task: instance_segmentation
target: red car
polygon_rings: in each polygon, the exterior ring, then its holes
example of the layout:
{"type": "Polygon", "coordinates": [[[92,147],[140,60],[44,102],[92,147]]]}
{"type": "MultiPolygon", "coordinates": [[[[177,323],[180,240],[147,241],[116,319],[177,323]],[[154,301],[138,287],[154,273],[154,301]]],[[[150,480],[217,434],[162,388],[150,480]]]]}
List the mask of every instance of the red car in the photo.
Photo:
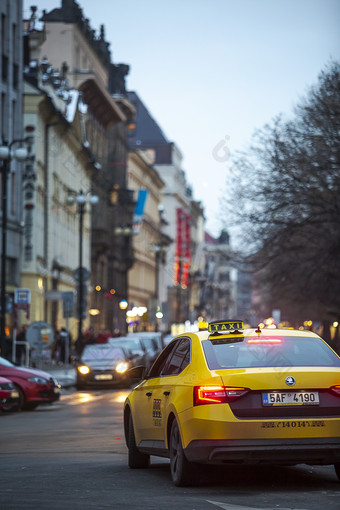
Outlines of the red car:
{"type": "Polygon", "coordinates": [[[18,410],[19,404],[19,393],[16,388],[14,384],[8,379],[0,376],[0,409],[4,411],[13,411],[18,410]]]}
{"type": "Polygon", "coordinates": [[[16,389],[19,394],[19,400],[18,409],[33,409],[42,404],[47,403],[51,403],[59,399],[60,395],[61,387],[56,379],[46,372],[28,367],[17,367],[9,361],[1,357],[0,358],[0,376],[7,378],[14,383],[16,389]]]}

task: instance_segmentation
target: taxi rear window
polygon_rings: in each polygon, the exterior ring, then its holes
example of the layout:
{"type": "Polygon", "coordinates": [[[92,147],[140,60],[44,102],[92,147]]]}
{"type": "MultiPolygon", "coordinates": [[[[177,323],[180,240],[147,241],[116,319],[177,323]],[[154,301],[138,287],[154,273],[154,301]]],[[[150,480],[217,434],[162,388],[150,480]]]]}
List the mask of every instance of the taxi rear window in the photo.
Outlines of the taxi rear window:
{"type": "Polygon", "coordinates": [[[264,337],[246,337],[240,342],[237,338],[234,343],[218,341],[218,342],[207,340],[202,343],[207,363],[210,369],[214,370],[226,368],[274,367],[295,366],[313,366],[340,367],[340,360],[330,348],[321,340],[317,338],[305,337],[296,337],[292,336],[286,337],[264,337]]]}

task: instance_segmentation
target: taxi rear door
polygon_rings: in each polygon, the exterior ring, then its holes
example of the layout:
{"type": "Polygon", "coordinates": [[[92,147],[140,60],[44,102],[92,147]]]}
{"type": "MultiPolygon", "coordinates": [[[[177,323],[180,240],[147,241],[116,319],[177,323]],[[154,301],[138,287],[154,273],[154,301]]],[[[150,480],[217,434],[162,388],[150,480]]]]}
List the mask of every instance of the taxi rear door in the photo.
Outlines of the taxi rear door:
{"type": "Polygon", "coordinates": [[[180,375],[182,371],[190,363],[190,340],[187,338],[181,338],[176,341],[170,343],[162,354],[162,359],[157,360],[157,364],[153,366],[148,379],[143,386],[139,388],[139,396],[135,406],[135,413],[138,418],[140,436],[140,440],[144,440],[165,441],[165,421],[167,414],[166,410],[172,399],[175,392],[174,390],[180,381],[180,375]]]}

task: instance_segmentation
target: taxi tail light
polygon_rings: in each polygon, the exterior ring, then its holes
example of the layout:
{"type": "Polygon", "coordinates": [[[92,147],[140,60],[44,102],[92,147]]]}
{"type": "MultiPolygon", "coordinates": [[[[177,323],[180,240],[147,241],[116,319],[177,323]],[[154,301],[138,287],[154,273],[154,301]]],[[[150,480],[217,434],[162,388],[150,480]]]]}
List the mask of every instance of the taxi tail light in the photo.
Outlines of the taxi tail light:
{"type": "Polygon", "coordinates": [[[339,396],[340,396],[340,385],[334,385],[336,386],[332,386],[330,389],[331,391],[339,396]]]}
{"type": "Polygon", "coordinates": [[[194,386],[194,406],[207,404],[220,403],[229,403],[246,394],[249,390],[248,388],[238,387],[214,386],[194,386]]]}

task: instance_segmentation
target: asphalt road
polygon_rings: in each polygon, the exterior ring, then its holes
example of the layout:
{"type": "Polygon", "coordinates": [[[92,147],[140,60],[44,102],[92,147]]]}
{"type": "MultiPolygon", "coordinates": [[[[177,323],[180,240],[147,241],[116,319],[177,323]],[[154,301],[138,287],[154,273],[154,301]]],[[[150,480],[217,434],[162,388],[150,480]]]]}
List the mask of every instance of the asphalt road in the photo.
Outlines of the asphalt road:
{"type": "Polygon", "coordinates": [[[0,510],[106,509],[185,510],[252,510],[257,509],[340,510],[340,486],[332,466],[320,467],[300,466],[288,468],[205,468],[201,470],[195,487],[185,488],[173,487],[170,477],[168,460],[153,458],[151,468],[144,470],[130,470],[127,466],[127,451],[123,436],[122,407],[127,391],[74,392],[66,389],[59,402],[47,407],[39,407],[34,411],[0,415],[0,510]]]}

